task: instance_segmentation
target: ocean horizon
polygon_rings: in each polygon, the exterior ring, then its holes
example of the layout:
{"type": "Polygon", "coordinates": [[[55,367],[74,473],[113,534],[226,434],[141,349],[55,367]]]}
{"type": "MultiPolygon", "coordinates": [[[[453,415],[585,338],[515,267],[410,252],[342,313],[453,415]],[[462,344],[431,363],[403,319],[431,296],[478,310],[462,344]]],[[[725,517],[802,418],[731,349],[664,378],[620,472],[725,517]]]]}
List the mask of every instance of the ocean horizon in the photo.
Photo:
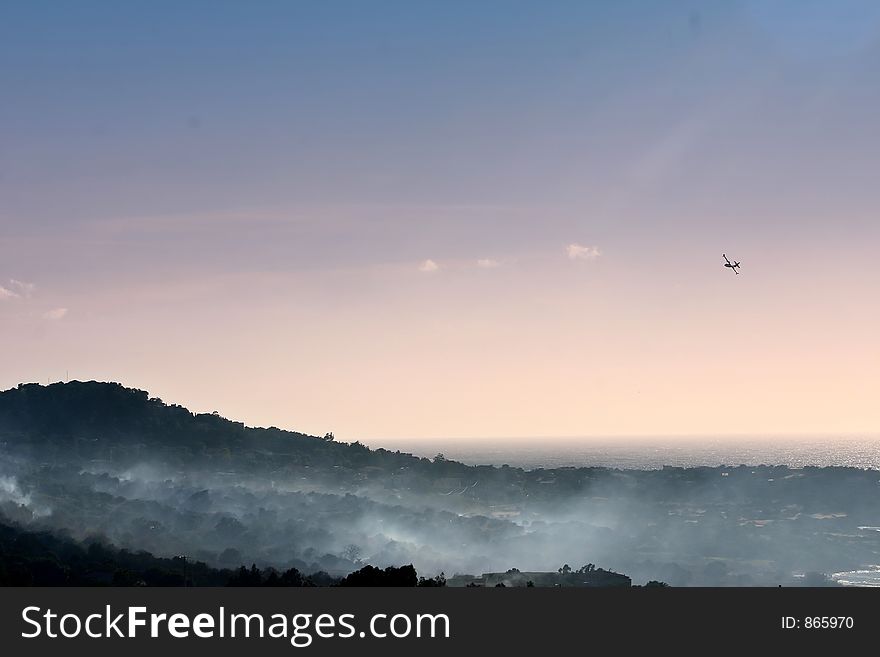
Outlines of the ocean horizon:
{"type": "Polygon", "coordinates": [[[782,465],[794,468],[813,466],[822,467],[849,467],[880,470],[880,435],[824,437],[819,436],[779,438],[775,436],[759,437],[692,437],[586,438],[482,439],[377,439],[362,441],[370,447],[402,451],[429,458],[441,453],[445,458],[471,465],[506,465],[528,469],[571,467],[601,467],[622,469],[651,470],[667,467],[708,467],[748,465],[782,465]]]}

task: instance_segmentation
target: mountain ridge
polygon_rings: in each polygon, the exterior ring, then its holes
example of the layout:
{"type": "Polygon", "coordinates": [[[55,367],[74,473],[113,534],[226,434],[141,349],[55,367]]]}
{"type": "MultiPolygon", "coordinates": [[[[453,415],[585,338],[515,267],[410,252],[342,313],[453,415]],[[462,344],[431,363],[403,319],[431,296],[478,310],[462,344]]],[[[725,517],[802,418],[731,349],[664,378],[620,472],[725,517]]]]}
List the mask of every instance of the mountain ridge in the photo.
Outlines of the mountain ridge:
{"type": "Polygon", "coordinates": [[[85,459],[113,451],[114,460],[126,460],[125,450],[130,451],[133,459],[141,462],[151,449],[160,449],[165,457],[174,453],[182,463],[193,461],[251,461],[251,465],[287,462],[308,465],[312,463],[346,465],[361,468],[390,457],[416,462],[431,462],[411,455],[380,449],[372,450],[358,442],[345,443],[275,427],[251,427],[213,413],[195,413],[180,405],[169,404],[141,389],[127,387],[115,382],[73,381],[45,386],[35,383],[21,384],[0,393],[0,439],[9,445],[26,446],[51,451],[64,448],[72,449],[85,459]]]}

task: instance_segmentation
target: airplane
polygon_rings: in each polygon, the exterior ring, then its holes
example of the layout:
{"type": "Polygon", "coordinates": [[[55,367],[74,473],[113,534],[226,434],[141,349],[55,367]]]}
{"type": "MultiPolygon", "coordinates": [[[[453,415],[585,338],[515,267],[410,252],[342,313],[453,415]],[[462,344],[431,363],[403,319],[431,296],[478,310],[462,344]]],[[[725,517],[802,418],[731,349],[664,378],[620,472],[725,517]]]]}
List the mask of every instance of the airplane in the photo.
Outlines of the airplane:
{"type": "Polygon", "coordinates": [[[738,261],[734,261],[732,264],[725,254],[722,255],[726,262],[724,266],[733,270],[735,274],[739,274],[738,268],[740,267],[740,263],[738,261]]]}

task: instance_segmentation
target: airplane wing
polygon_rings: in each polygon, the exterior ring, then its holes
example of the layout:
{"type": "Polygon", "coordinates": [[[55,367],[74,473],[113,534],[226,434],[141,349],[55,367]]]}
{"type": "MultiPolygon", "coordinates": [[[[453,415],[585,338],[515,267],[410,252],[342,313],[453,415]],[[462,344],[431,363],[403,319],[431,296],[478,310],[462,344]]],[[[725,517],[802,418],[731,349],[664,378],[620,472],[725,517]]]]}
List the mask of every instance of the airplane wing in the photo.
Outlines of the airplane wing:
{"type": "Polygon", "coordinates": [[[723,257],[728,265],[730,265],[731,264],[728,258],[723,253],[723,257]]]}

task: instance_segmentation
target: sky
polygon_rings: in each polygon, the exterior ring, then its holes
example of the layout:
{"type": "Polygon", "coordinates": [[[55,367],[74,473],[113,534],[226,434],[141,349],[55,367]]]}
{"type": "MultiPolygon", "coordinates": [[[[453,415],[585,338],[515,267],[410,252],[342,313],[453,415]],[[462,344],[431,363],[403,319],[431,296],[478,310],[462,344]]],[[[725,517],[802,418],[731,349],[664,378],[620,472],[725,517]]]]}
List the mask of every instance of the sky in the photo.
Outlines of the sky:
{"type": "Polygon", "coordinates": [[[684,2],[448,1],[67,2],[4,1],[0,33],[0,388],[66,379],[118,381],[197,411],[214,411],[246,423],[381,442],[381,438],[880,433],[880,274],[876,251],[880,238],[880,4],[870,1],[684,2]],[[742,263],[740,276],[723,267],[722,252],[742,263]]]}

